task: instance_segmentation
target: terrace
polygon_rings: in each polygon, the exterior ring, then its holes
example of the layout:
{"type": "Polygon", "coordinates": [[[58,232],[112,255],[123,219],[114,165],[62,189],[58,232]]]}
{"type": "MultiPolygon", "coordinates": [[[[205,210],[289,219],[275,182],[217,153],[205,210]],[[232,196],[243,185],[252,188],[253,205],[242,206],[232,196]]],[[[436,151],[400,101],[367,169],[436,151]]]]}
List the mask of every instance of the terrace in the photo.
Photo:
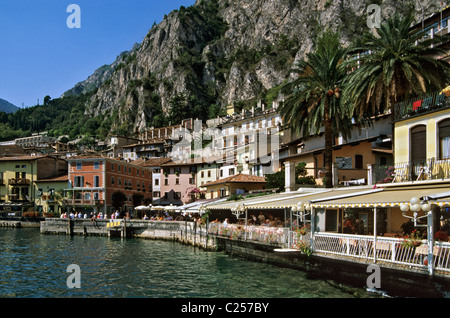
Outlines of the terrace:
{"type": "Polygon", "coordinates": [[[450,108],[449,96],[448,98],[447,94],[449,94],[445,91],[438,91],[420,96],[420,97],[401,102],[394,105],[394,122],[405,120],[441,110],[450,108]]]}

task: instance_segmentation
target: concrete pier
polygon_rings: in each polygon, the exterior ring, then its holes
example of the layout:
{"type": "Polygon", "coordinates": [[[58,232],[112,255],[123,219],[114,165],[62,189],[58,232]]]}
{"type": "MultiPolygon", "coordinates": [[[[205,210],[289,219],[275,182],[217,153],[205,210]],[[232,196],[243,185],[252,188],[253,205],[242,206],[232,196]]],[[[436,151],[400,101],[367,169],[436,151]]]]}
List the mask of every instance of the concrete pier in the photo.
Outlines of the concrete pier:
{"type": "Polygon", "coordinates": [[[85,235],[83,236],[103,236],[107,237],[140,238],[177,241],[182,243],[201,247],[205,249],[212,250],[216,249],[215,239],[207,235],[206,225],[199,225],[194,222],[180,221],[159,221],[137,220],[108,220],[96,219],[92,221],[89,219],[62,219],[56,218],[54,219],[47,219],[41,223],[40,232],[44,234],[85,235]]]}

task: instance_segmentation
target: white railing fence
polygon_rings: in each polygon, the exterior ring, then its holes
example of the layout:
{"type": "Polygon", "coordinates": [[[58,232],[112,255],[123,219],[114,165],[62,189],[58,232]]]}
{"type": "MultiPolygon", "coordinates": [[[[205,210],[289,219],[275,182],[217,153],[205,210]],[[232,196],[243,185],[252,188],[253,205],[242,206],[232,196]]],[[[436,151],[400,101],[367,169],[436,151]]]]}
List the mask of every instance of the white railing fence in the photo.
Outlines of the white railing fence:
{"type": "MultiPolygon", "coordinates": [[[[221,236],[237,240],[247,240],[258,241],[271,244],[276,244],[288,248],[301,250],[306,248],[310,249],[313,253],[332,255],[353,259],[358,259],[371,262],[386,262],[413,267],[424,270],[428,270],[428,250],[427,241],[423,240],[419,246],[405,246],[403,239],[389,237],[343,234],[324,232],[316,232],[311,239],[311,232],[308,231],[305,235],[300,235],[295,231],[291,231],[287,228],[256,226],[230,225],[224,226],[220,223],[210,223],[208,230],[209,234],[221,236]]],[[[435,242],[433,248],[433,269],[450,273],[450,243],[444,242],[435,242]]]]}
{"type": "Polygon", "coordinates": [[[289,230],[287,228],[279,227],[251,226],[238,225],[234,224],[229,224],[225,226],[221,223],[210,223],[208,232],[210,234],[227,237],[231,239],[240,240],[250,240],[276,244],[285,245],[288,241],[289,230]]]}
{"type": "MultiPolygon", "coordinates": [[[[320,232],[315,234],[312,243],[313,252],[331,254],[353,258],[357,258],[366,260],[381,261],[427,269],[428,267],[428,250],[427,241],[423,240],[420,246],[415,246],[409,247],[404,245],[403,239],[399,238],[365,236],[359,235],[337,234],[333,233],[320,232]]],[[[450,272],[450,243],[442,242],[435,242],[433,249],[433,263],[434,269],[450,272]]]]}

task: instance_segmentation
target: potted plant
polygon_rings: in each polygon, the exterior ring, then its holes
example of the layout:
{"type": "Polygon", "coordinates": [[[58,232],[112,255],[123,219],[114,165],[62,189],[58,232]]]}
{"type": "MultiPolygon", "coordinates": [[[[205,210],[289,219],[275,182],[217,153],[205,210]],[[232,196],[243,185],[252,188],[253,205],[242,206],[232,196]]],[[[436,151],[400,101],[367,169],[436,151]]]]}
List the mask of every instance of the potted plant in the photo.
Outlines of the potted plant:
{"type": "Polygon", "coordinates": [[[402,242],[402,246],[405,247],[410,248],[420,246],[422,242],[422,235],[419,231],[415,230],[414,229],[411,233],[411,234],[404,236],[402,242]]]}
{"type": "Polygon", "coordinates": [[[312,255],[312,250],[310,245],[309,242],[301,240],[299,240],[296,246],[300,251],[308,256],[312,255]]]}
{"type": "Polygon", "coordinates": [[[297,229],[297,235],[298,237],[303,236],[307,234],[307,230],[306,226],[304,226],[297,229]]]}

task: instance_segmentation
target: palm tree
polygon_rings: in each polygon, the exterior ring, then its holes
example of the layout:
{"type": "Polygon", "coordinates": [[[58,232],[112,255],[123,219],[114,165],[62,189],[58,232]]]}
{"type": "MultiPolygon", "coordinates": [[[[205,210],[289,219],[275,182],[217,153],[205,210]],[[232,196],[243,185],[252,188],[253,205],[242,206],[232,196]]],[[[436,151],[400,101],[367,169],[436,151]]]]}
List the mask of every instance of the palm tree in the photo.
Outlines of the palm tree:
{"type": "Polygon", "coordinates": [[[355,114],[359,118],[370,116],[390,110],[392,113],[394,104],[416,96],[420,94],[444,88],[450,80],[449,64],[434,57],[446,53],[438,48],[440,40],[438,38],[423,40],[424,33],[415,31],[411,27],[414,22],[414,17],[411,13],[403,18],[396,14],[373,33],[366,32],[361,39],[359,44],[354,45],[350,52],[354,57],[348,60],[347,64],[358,63],[352,65],[355,70],[350,73],[346,81],[347,86],[346,97],[354,108],[355,114]],[[367,53],[360,56],[356,56],[361,53],[367,53]]]}
{"type": "Polygon", "coordinates": [[[343,65],[347,52],[340,43],[339,34],[328,30],[319,37],[314,51],[306,55],[306,60],[298,62],[295,72],[299,75],[296,79],[283,87],[282,91],[287,95],[280,109],[281,114],[288,125],[305,139],[323,132],[325,140],[324,158],[326,171],[325,186],[328,188],[332,187],[332,156],[333,136],[341,132],[344,136],[348,136],[348,128],[351,123],[351,109],[344,104],[342,99],[343,81],[347,73],[343,65]]]}

